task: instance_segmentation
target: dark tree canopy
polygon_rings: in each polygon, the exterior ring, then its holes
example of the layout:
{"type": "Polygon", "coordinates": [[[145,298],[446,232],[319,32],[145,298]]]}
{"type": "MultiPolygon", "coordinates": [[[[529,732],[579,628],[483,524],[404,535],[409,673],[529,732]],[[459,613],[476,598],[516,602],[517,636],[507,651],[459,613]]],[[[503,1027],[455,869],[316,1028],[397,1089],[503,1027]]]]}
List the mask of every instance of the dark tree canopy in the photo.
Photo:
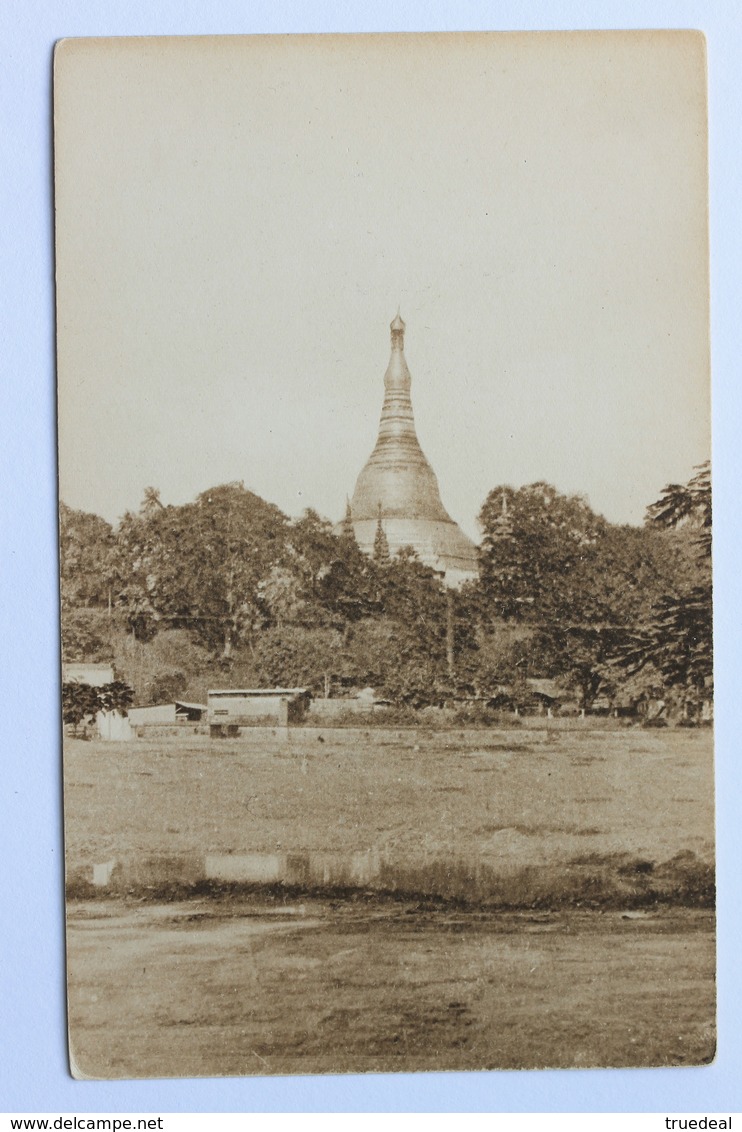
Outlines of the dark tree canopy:
{"type": "Polygon", "coordinates": [[[667,529],[676,529],[686,524],[694,531],[696,544],[702,557],[710,557],[711,551],[712,521],[712,498],[710,461],[698,466],[695,474],[686,485],[671,484],[665,487],[659,499],[648,507],[646,517],[649,524],[667,529]]]}
{"type": "Polygon", "coordinates": [[[98,712],[118,711],[124,715],[133,702],[133,690],[126,682],[117,681],[101,686],[92,686],[88,684],[71,681],[62,684],[62,710],[64,723],[72,724],[76,732],[81,723],[93,720],[98,712]]]}
{"type": "Polygon", "coordinates": [[[673,531],[690,532],[694,552],[692,568],[665,589],[650,616],[639,626],[619,652],[619,662],[630,674],[637,674],[648,668],[660,674],[666,686],[680,690],[685,696],[686,705],[695,708],[711,697],[713,674],[713,613],[711,559],[712,508],[710,467],[708,463],[701,466],[686,485],[669,484],[658,500],[647,509],[647,526],[673,531]]]}
{"type": "MultiPolygon", "coordinates": [[[[477,594],[483,625],[496,635],[499,625],[516,622],[531,629],[530,645],[521,659],[521,670],[532,676],[557,677],[566,688],[574,688],[581,706],[589,708],[599,696],[622,699],[626,678],[616,661],[666,610],[666,594],[684,584],[695,585],[698,571],[685,541],[675,537],[670,519],[683,509],[666,499],[653,521],[641,528],[611,524],[593,512],[581,497],[561,495],[552,486],[540,483],[516,490],[502,486],[489,494],[480,516],[483,532],[480,579],[477,594]]],[[[669,677],[670,670],[665,664],[657,670],[669,677]]]]}
{"type": "Polygon", "coordinates": [[[229,658],[236,643],[248,639],[262,618],[258,586],[280,561],[285,547],[287,519],[278,509],[244,488],[243,484],[227,484],[203,493],[191,504],[180,507],[164,507],[149,494],[138,514],[127,513],[120,525],[117,540],[118,605],[124,610],[129,624],[145,640],[160,621],[191,628],[202,641],[229,658]]]}
{"type": "Polygon", "coordinates": [[[490,492],[480,512],[479,520],[483,535],[480,553],[480,585],[493,616],[506,620],[531,620],[538,618],[543,603],[552,599],[554,588],[560,586],[593,545],[606,527],[606,521],[594,513],[582,497],[563,495],[547,483],[539,482],[516,490],[503,486],[490,492]]]}
{"type": "Polygon", "coordinates": [[[107,611],[93,608],[76,608],[63,605],[61,615],[61,630],[62,660],[69,661],[104,662],[113,659],[112,620],[107,611]]]}
{"type": "Polygon", "coordinates": [[[599,700],[624,704],[672,687],[701,699],[709,695],[711,669],[710,476],[705,466],[685,485],[670,485],[649,509],[645,527],[619,526],[594,513],[583,497],[563,494],[547,483],[492,489],[481,509],[480,577],[453,595],[409,547],[392,556],[380,522],[373,556],[360,552],[349,516],[336,527],[310,509],[294,521],[239,483],[217,486],[182,506],[164,505],[154,487],[147,489],[139,512],[126,514],[115,531],[99,518],[62,507],[63,643],[66,659],[113,660],[120,633],[136,637],[123,652],[124,669],[133,656],[140,697],[172,699],[224,671],[251,683],[310,686],[317,696],[370,685],[389,699],[414,706],[447,702],[462,696],[502,702],[530,702],[529,680],[553,680],[586,709],[599,700]],[[156,642],[177,638],[170,653],[156,642]],[[132,649],[150,649],[151,662],[132,649]]]}
{"type": "Polygon", "coordinates": [[[60,502],[60,573],[62,604],[69,607],[99,607],[107,605],[111,594],[114,535],[112,526],[97,515],[73,509],[60,502]]]}

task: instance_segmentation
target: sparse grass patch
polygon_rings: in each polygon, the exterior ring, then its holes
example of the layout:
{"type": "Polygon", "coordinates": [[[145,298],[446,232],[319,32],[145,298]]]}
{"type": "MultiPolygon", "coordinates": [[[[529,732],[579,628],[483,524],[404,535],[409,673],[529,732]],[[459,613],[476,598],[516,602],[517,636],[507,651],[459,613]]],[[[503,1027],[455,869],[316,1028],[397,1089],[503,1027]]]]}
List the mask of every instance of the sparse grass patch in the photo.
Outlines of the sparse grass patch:
{"type": "Polygon", "coordinates": [[[114,896],[161,904],[193,899],[255,898],[283,902],[301,899],[353,901],[429,901],[449,907],[516,910],[533,909],[554,911],[565,908],[620,909],[669,905],[707,909],[715,907],[714,869],[691,853],[683,853],[661,864],[621,854],[589,854],[546,868],[525,867],[510,873],[498,872],[497,867],[458,860],[382,862],[378,875],[361,885],[344,882],[291,881],[287,875],[269,883],[220,880],[194,875],[184,868],[179,879],[170,879],[164,869],[147,871],[119,869],[108,888],[96,887],[77,874],[68,881],[67,898],[76,901],[114,896]]]}

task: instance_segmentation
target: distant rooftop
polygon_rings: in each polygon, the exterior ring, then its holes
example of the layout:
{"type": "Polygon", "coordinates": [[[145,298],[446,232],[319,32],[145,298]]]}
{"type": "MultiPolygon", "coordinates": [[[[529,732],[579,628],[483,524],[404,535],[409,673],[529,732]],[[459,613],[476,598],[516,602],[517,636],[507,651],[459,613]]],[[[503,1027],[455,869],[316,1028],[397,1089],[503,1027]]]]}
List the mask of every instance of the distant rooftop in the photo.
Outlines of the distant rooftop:
{"type": "Polygon", "coordinates": [[[255,696],[278,695],[294,695],[305,694],[309,692],[308,687],[292,688],[275,687],[275,688],[241,689],[225,689],[209,690],[207,694],[209,697],[216,696],[255,696]]]}

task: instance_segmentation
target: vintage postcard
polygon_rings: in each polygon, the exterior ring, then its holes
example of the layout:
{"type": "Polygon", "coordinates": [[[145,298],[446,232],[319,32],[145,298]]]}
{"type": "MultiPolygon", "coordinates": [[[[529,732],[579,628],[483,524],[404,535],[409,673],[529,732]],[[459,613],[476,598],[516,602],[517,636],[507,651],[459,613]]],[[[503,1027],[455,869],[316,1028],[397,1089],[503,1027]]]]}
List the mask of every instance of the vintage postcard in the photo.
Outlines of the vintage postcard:
{"type": "Polygon", "coordinates": [[[56,47],[54,85],[61,586],[69,1040],[73,1075],[103,1078],[700,1065],[715,1057],[713,736],[706,59],[700,32],[665,32],[458,34],[65,40],[56,47]]]}

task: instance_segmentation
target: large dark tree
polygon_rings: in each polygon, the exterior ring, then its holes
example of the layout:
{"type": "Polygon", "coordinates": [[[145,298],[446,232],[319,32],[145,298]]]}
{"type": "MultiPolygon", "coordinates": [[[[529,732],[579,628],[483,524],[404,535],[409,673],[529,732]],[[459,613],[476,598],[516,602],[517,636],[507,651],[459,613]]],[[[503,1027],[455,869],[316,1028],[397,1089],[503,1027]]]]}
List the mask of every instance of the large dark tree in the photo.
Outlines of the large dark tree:
{"type": "Polygon", "coordinates": [[[229,658],[236,643],[250,638],[262,619],[258,587],[281,558],[285,547],[286,519],[279,509],[250,492],[240,483],[227,485],[203,493],[184,510],[189,536],[185,544],[189,568],[187,595],[188,612],[203,639],[212,645],[221,644],[223,657],[229,658]]]}
{"type": "Polygon", "coordinates": [[[117,598],[135,632],[146,638],[159,621],[191,628],[203,642],[229,660],[235,645],[249,639],[264,617],[259,588],[279,563],[285,551],[287,520],[280,510],[251,493],[240,483],[220,486],[200,494],[194,503],[179,507],[163,507],[151,492],[137,515],[126,514],[118,532],[118,569],[121,582],[117,598]]]}
{"type": "Polygon", "coordinates": [[[80,724],[93,718],[100,708],[98,689],[84,683],[67,682],[62,685],[62,703],[63,723],[72,724],[76,735],[80,724]]]}
{"type": "Polygon", "coordinates": [[[61,639],[63,660],[70,661],[102,662],[113,660],[114,649],[112,636],[115,622],[106,610],[92,608],[76,609],[63,605],[61,615],[61,639]]]}
{"type": "Polygon", "coordinates": [[[661,496],[647,511],[647,525],[654,528],[676,531],[681,540],[693,548],[693,569],[663,593],[653,614],[618,652],[619,663],[631,673],[638,673],[648,667],[660,673],[666,684],[680,691],[689,707],[696,708],[712,696],[713,654],[712,584],[711,559],[712,506],[710,466],[707,462],[698,468],[696,473],[686,485],[671,484],[666,487],[661,496]]]}
{"type": "Polygon", "coordinates": [[[60,501],[60,573],[62,654],[65,660],[109,660],[112,656],[112,606],[114,591],[114,533],[111,525],[97,515],[72,509],[60,501]]]}
{"type": "Polygon", "coordinates": [[[663,529],[676,529],[686,526],[692,533],[700,561],[710,561],[712,533],[712,499],[710,462],[706,461],[696,469],[696,473],[686,485],[672,484],[665,487],[659,499],[648,507],[646,517],[647,523],[663,529]]]}
{"type": "Polygon", "coordinates": [[[276,627],[263,629],[257,637],[251,652],[251,662],[258,685],[300,687],[309,687],[315,696],[328,697],[336,688],[336,684],[345,674],[347,663],[344,653],[343,635],[337,629],[296,625],[285,625],[280,628],[276,627]]]}
{"type": "Polygon", "coordinates": [[[183,531],[183,508],[163,507],[156,491],[148,487],[138,513],[126,512],[117,529],[114,558],[115,580],[114,600],[117,611],[139,640],[149,640],[154,635],[163,616],[171,616],[175,608],[182,604],[184,584],[182,556],[180,550],[183,531]]]}
{"type": "Polygon", "coordinates": [[[473,598],[479,601],[481,656],[489,651],[483,647],[489,634],[502,634],[502,626],[517,623],[531,630],[527,648],[521,645],[521,670],[535,676],[552,676],[575,689],[581,706],[589,709],[599,695],[614,700],[625,677],[617,668],[614,659],[639,630],[659,614],[663,595],[687,573],[688,558],[679,542],[656,527],[638,528],[611,524],[593,512],[582,498],[562,495],[549,485],[536,484],[520,489],[499,488],[489,494],[480,516],[484,534],[481,555],[481,577],[473,598]]]}
{"type": "Polygon", "coordinates": [[[62,684],[62,700],[63,722],[72,724],[76,735],[80,724],[93,720],[99,711],[118,711],[125,714],[133,702],[134,694],[132,688],[122,681],[117,681],[101,686],[96,686],[70,681],[62,684]]]}
{"type": "Polygon", "coordinates": [[[99,516],[70,508],[64,502],[60,502],[59,524],[60,530],[60,571],[62,604],[64,608],[99,607],[107,606],[111,597],[112,573],[112,556],[114,545],[114,534],[111,525],[99,516]]]}
{"type": "Polygon", "coordinates": [[[597,697],[620,698],[622,677],[614,662],[615,657],[641,626],[648,624],[659,610],[664,592],[687,569],[687,560],[672,540],[651,529],[605,524],[595,540],[588,546],[541,604],[537,637],[552,672],[578,691],[580,706],[590,708],[597,697]]]}
{"type": "Polygon", "coordinates": [[[340,629],[345,624],[379,612],[378,570],[370,559],[360,551],[353,535],[352,528],[346,521],[336,535],[332,525],[312,510],[307,510],[301,517],[290,524],[287,536],[287,550],[282,565],[292,576],[300,606],[294,619],[306,624],[331,625],[340,629]]]}
{"type": "Polygon", "coordinates": [[[483,535],[480,553],[480,587],[485,606],[491,617],[506,620],[536,621],[540,619],[543,603],[552,599],[555,587],[560,586],[606,527],[606,521],[594,513],[582,497],[564,495],[547,483],[539,482],[518,489],[499,487],[490,492],[480,512],[479,520],[483,535]]]}

